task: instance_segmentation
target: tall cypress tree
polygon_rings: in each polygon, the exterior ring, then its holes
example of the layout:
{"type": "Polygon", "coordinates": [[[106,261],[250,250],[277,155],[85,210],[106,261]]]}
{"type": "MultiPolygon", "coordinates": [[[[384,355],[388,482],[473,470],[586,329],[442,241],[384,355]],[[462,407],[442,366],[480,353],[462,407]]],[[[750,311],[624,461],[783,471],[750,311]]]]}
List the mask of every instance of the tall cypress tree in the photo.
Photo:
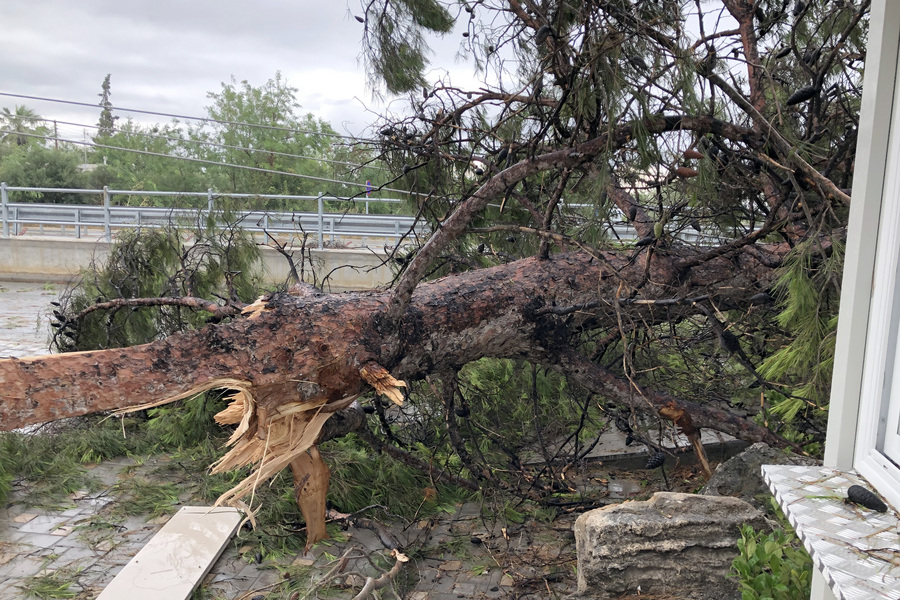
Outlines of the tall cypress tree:
{"type": "Polygon", "coordinates": [[[98,133],[97,137],[101,139],[109,138],[114,132],[115,122],[118,118],[112,114],[112,104],[109,99],[111,94],[110,87],[110,82],[111,74],[107,74],[103,81],[100,94],[97,95],[101,97],[99,105],[101,109],[100,117],[98,123],[98,133]]]}

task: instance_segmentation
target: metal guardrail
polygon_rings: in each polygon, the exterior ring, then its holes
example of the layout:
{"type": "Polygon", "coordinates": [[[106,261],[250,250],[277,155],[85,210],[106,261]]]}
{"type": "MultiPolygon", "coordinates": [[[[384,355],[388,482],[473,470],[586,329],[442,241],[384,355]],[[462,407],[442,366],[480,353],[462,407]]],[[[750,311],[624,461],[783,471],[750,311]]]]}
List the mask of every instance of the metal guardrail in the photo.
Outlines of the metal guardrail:
{"type": "MultiPolygon", "coordinates": [[[[3,237],[22,234],[24,228],[34,224],[43,230],[46,225],[63,234],[80,238],[87,230],[103,228],[103,237],[109,242],[114,230],[126,229],[155,228],[196,222],[205,211],[207,215],[214,211],[216,198],[223,197],[241,199],[317,201],[317,212],[240,211],[234,214],[243,230],[256,234],[283,235],[316,234],[318,248],[324,248],[326,241],[367,247],[371,238],[398,244],[411,232],[417,236],[430,236],[430,229],[422,222],[417,223],[414,217],[399,215],[379,215],[324,212],[325,200],[346,201],[332,196],[307,196],[264,194],[221,194],[208,190],[204,192],[181,192],[97,189],[91,190],[60,188],[18,187],[0,183],[0,219],[3,237]],[[189,209],[146,207],[112,206],[113,196],[150,196],[204,198],[208,201],[206,209],[189,209]],[[103,205],[10,203],[8,192],[68,193],[100,196],[103,205]]],[[[676,235],[684,243],[706,246],[720,244],[732,239],[719,232],[685,229],[676,235]]],[[[605,224],[609,237],[624,242],[634,241],[638,237],[633,227],[624,219],[605,224]]],[[[365,204],[367,214],[369,202],[400,203],[400,199],[367,198],[356,201],[365,204]]],[[[574,204],[563,206],[570,209],[591,209],[591,205],[574,204]]]]}
{"type": "MultiPolygon", "coordinates": [[[[193,192],[140,191],[103,189],[91,190],[60,188],[17,187],[0,183],[0,218],[3,238],[20,235],[30,226],[37,226],[42,232],[47,226],[53,228],[54,232],[79,238],[89,230],[103,228],[103,237],[110,242],[114,230],[129,229],[156,228],[195,222],[204,214],[215,211],[215,198],[307,200],[317,200],[317,212],[238,211],[234,215],[243,230],[250,232],[278,235],[316,234],[318,247],[323,248],[327,239],[332,242],[355,243],[366,247],[370,238],[390,240],[396,245],[411,231],[419,235],[428,235],[427,227],[410,216],[339,213],[325,213],[324,201],[341,199],[325,195],[305,196],[262,194],[218,194],[210,190],[201,193],[193,192]],[[207,198],[207,209],[189,209],[146,207],[112,206],[112,197],[123,196],[157,196],[207,198]],[[9,192],[67,193],[100,196],[103,205],[15,203],[9,201],[9,192]]],[[[365,202],[368,213],[368,202],[401,203],[399,199],[368,199],[358,201],[365,202]]]]}

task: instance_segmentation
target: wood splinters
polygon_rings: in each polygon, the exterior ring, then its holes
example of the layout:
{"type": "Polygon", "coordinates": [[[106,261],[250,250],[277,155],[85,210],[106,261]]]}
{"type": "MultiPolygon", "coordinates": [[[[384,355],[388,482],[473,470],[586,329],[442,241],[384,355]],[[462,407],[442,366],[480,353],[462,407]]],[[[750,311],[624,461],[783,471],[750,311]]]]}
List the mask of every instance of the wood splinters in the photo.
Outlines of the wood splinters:
{"type": "Polygon", "coordinates": [[[398,406],[402,406],[404,398],[403,391],[399,388],[408,386],[404,381],[395,379],[385,368],[374,362],[369,362],[360,369],[360,373],[363,379],[376,390],[376,392],[387,397],[398,406]]]}
{"type": "Polygon", "coordinates": [[[249,319],[254,319],[259,317],[261,313],[265,311],[269,298],[268,294],[259,297],[256,301],[246,307],[241,311],[241,315],[249,319]]]}
{"type": "Polygon", "coordinates": [[[245,405],[243,392],[237,392],[226,397],[225,400],[229,402],[228,406],[214,416],[214,420],[220,425],[227,425],[240,423],[243,418],[245,405]]]}

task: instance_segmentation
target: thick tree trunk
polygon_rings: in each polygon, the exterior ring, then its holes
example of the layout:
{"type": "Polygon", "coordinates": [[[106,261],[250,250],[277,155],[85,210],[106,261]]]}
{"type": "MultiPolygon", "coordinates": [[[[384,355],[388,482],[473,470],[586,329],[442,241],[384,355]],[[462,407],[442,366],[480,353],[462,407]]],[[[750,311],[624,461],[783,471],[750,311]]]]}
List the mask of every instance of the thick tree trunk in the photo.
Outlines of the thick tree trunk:
{"type": "MultiPolygon", "coordinates": [[[[778,245],[700,261],[695,253],[632,250],[556,255],[549,260],[525,259],[501,266],[448,277],[418,286],[399,319],[391,318],[391,292],[320,294],[304,291],[275,294],[248,307],[238,319],[137,347],[0,361],[0,431],[92,412],[141,408],[165,403],[213,388],[235,389],[232,405],[217,420],[239,425],[230,442],[234,448],[216,465],[217,471],[254,463],[258,471],[222,499],[237,500],[259,482],[292,464],[296,481],[303,481],[300,467],[314,461],[307,451],[313,447],[326,420],[370,386],[396,401],[402,401],[401,379],[420,379],[433,372],[444,372],[483,357],[520,358],[554,365],[590,390],[644,410],[651,406],[660,415],[680,415],[681,422],[718,429],[744,439],[780,441],[764,429],[701,405],[688,403],[651,390],[638,390],[634,384],[602,371],[570,348],[571,336],[590,328],[616,329],[621,310],[648,323],[676,320],[702,311],[695,305],[701,297],[738,307],[773,281],[772,267],[787,250],[778,245]],[[678,267],[686,261],[694,263],[689,270],[678,267]]],[[[319,498],[305,503],[319,511],[319,498]]]]}

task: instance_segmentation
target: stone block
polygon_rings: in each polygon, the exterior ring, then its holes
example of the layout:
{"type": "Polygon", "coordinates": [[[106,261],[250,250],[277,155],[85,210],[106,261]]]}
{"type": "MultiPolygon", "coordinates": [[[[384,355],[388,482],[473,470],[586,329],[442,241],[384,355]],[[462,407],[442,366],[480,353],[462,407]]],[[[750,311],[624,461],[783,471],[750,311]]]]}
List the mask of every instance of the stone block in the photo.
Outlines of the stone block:
{"type": "Polygon", "coordinates": [[[760,467],[765,464],[785,465],[789,464],[810,466],[821,464],[816,460],[772,448],[764,443],[760,442],[752,445],[739,454],[719,465],[706,485],[699,493],[703,495],[734,496],[752,504],[761,509],[765,503],[761,500],[770,496],[768,487],[763,480],[760,467]]]}
{"type": "Polygon", "coordinates": [[[732,562],[738,553],[736,544],[740,536],[739,527],[745,523],[765,528],[766,522],[761,512],[742,500],[735,498],[664,492],[658,492],[648,501],[630,502],[608,506],[582,514],[574,525],[578,562],[578,596],[610,600],[626,594],[671,594],[681,598],[726,600],[740,598],[735,579],[727,577],[732,562]]]}

